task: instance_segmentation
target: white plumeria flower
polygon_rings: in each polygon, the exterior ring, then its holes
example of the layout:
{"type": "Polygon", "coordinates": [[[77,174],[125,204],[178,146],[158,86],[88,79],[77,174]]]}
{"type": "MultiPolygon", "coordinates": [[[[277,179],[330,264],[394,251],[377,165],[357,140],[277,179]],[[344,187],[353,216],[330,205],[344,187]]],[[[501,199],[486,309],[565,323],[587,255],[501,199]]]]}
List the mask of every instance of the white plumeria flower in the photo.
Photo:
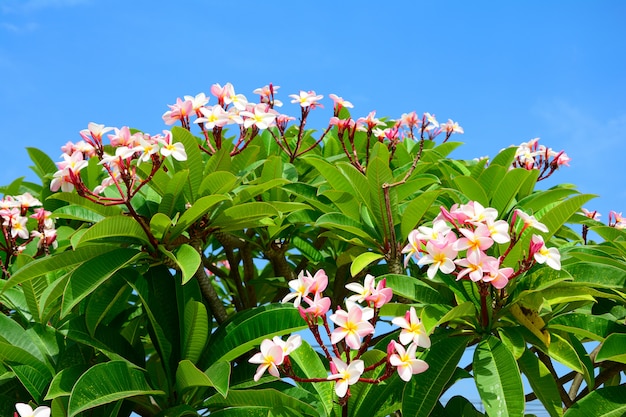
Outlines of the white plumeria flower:
{"type": "Polygon", "coordinates": [[[29,404],[21,403],[15,403],[15,407],[20,417],[49,417],[51,412],[50,407],[46,406],[39,406],[33,410],[29,404]]]}
{"type": "Polygon", "coordinates": [[[338,397],[343,398],[346,394],[349,386],[357,383],[364,371],[364,362],[361,360],[354,360],[349,365],[337,358],[333,358],[333,363],[336,373],[328,376],[327,380],[336,380],[335,390],[338,397]]]}

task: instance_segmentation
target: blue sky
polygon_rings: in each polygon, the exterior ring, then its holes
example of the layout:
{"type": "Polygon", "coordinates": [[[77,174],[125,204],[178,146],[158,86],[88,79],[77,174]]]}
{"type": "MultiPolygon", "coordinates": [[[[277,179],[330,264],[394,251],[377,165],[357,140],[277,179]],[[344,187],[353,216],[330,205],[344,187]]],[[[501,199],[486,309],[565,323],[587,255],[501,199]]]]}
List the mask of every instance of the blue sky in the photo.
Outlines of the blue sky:
{"type": "Polygon", "coordinates": [[[326,109],[319,110],[318,127],[330,116],[331,103],[327,94],[334,93],[354,103],[353,116],[360,117],[375,109],[378,115],[394,118],[411,111],[434,113],[441,122],[451,118],[460,123],[467,133],[457,138],[467,143],[456,155],[467,158],[496,154],[501,148],[540,136],[542,144],[569,153],[572,166],[558,171],[553,181],[576,184],[581,191],[601,195],[586,207],[599,210],[606,222],[609,210],[626,211],[623,162],[626,128],[626,3],[619,1],[527,1],[523,2],[417,1],[374,2],[318,0],[314,2],[185,0],[181,2],[137,0],[0,0],[0,145],[0,184],[7,184],[20,175],[33,180],[25,147],[39,147],[57,160],[63,143],[80,140],[78,133],[91,121],[117,127],[127,125],[155,134],[166,128],[160,117],[178,97],[209,91],[211,84],[232,82],[238,92],[255,99],[252,90],[271,82],[281,86],[279,96],[286,104],[282,111],[297,115],[298,107],[290,104],[287,95],[310,89],[325,96],[326,109]]]}
{"type": "Polygon", "coordinates": [[[619,1],[537,1],[517,2],[415,1],[375,2],[319,0],[315,2],[186,0],[182,2],[106,0],[0,0],[0,141],[6,149],[0,156],[0,185],[30,173],[25,147],[39,147],[57,160],[64,142],[79,140],[78,132],[91,121],[119,127],[127,125],[155,134],[165,128],[160,116],[177,97],[209,91],[211,84],[232,82],[238,92],[255,99],[252,90],[270,82],[281,86],[279,96],[287,103],[283,111],[295,114],[298,109],[290,103],[286,95],[312,89],[325,96],[327,107],[318,113],[319,128],[330,116],[330,92],[354,102],[353,116],[364,116],[371,110],[394,119],[409,111],[434,113],[441,121],[452,118],[464,127],[466,134],[459,138],[467,144],[456,154],[460,157],[494,156],[501,148],[539,137],[544,145],[569,153],[572,165],[556,174],[555,181],[576,184],[581,191],[601,195],[588,206],[601,212],[606,222],[608,210],[626,211],[626,193],[622,184],[622,160],[626,127],[626,4],[619,1]]]}

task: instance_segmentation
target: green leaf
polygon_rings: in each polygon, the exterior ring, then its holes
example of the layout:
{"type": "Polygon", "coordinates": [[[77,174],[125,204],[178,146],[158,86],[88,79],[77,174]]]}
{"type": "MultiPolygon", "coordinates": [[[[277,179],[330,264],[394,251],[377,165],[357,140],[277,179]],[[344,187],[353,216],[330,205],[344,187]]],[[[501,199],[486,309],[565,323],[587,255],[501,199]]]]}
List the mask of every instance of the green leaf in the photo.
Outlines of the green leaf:
{"type": "Polygon", "coordinates": [[[560,396],[556,381],[546,366],[530,351],[526,350],[523,355],[519,358],[518,362],[520,369],[526,376],[535,394],[551,417],[559,417],[563,415],[560,396]]]}
{"type": "Polygon", "coordinates": [[[46,257],[38,259],[25,265],[12,275],[3,288],[3,292],[17,285],[40,276],[62,270],[68,269],[75,265],[102,254],[115,250],[114,246],[101,245],[95,246],[90,245],[70,251],[63,252],[46,257]]]}
{"type": "Polygon", "coordinates": [[[239,183],[240,179],[232,173],[228,171],[217,171],[209,174],[203,180],[199,190],[199,194],[204,196],[207,195],[225,194],[232,191],[235,185],[239,183]]]}
{"type": "Polygon", "coordinates": [[[200,266],[201,262],[201,257],[197,250],[187,244],[181,244],[177,249],[175,253],[177,263],[181,269],[182,275],[182,285],[186,284],[194,275],[200,266]]]}
{"type": "Polygon", "coordinates": [[[180,142],[184,145],[187,156],[186,161],[180,162],[176,161],[174,165],[180,165],[187,169],[189,173],[187,184],[185,188],[185,194],[189,203],[193,204],[196,200],[201,185],[204,177],[203,172],[203,156],[198,146],[199,140],[187,130],[179,126],[172,127],[172,140],[180,142]]]}
{"type": "Polygon", "coordinates": [[[192,300],[190,300],[185,307],[184,314],[184,322],[183,337],[181,341],[181,357],[190,361],[196,363],[205,347],[207,343],[209,332],[209,326],[206,308],[202,303],[192,300]]]}
{"type": "MultiPolygon", "coordinates": [[[[296,367],[296,374],[304,378],[326,378],[328,373],[317,352],[315,352],[307,341],[302,340],[302,344],[290,354],[290,360],[296,367]]],[[[312,392],[316,393],[319,397],[327,415],[330,415],[332,411],[332,405],[334,397],[333,387],[331,383],[298,383],[304,388],[312,392]]]]}
{"type": "Polygon", "coordinates": [[[417,417],[428,416],[436,405],[448,382],[454,373],[471,337],[444,337],[434,343],[421,359],[429,363],[429,369],[423,373],[414,376],[405,388],[402,403],[403,417],[417,417]]]}
{"type": "Polygon", "coordinates": [[[353,277],[358,274],[366,268],[372,263],[381,259],[384,257],[382,254],[371,252],[364,252],[357,256],[352,262],[350,268],[350,272],[353,277]]]}
{"type": "Polygon", "coordinates": [[[227,231],[256,226],[260,220],[270,217],[277,216],[279,213],[273,205],[263,202],[249,202],[236,205],[225,210],[217,216],[210,226],[219,228],[224,231],[227,231]]]}
{"type": "Polygon", "coordinates": [[[375,237],[370,235],[370,233],[376,233],[375,231],[371,230],[365,225],[341,213],[329,213],[320,216],[316,224],[317,227],[333,230],[339,229],[339,230],[344,231],[373,243],[375,242],[375,237]]]}
{"type": "Polygon", "coordinates": [[[554,332],[550,332],[550,343],[548,347],[548,355],[555,360],[575,371],[585,376],[586,381],[589,381],[592,376],[579,355],[579,353],[573,344],[575,339],[569,337],[565,334],[561,335],[554,332]]]}
{"type": "Polygon", "coordinates": [[[564,417],[623,417],[626,413],[626,385],[619,385],[600,388],[591,392],[583,398],[573,404],[564,415],[564,417]]]}
{"type": "Polygon", "coordinates": [[[152,245],[145,232],[137,221],[131,217],[123,215],[118,216],[108,217],[90,227],[81,237],[77,245],[79,247],[84,245],[88,242],[99,240],[111,240],[126,243],[132,242],[147,245],[152,245]]]}
{"type": "Polygon", "coordinates": [[[11,370],[13,371],[20,382],[28,391],[32,397],[38,401],[42,398],[46,388],[50,382],[51,378],[50,373],[42,371],[29,365],[10,365],[11,370]]]}
{"type": "Polygon", "coordinates": [[[58,397],[66,396],[70,396],[73,387],[79,378],[88,368],[88,366],[84,364],[73,366],[63,369],[55,375],[49,387],[44,400],[51,400],[58,397]]]}
{"type": "Polygon", "coordinates": [[[454,180],[454,182],[460,191],[470,200],[476,201],[485,207],[489,207],[489,199],[485,191],[479,182],[473,178],[468,176],[457,176],[454,180]]]}
{"type": "Polygon", "coordinates": [[[532,175],[532,172],[521,168],[517,169],[513,169],[506,172],[506,173],[496,188],[491,191],[491,196],[490,206],[498,211],[498,213],[504,213],[509,207],[517,193],[528,177],[532,175]]]}
{"type": "Polygon", "coordinates": [[[537,216],[539,221],[545,225],[548,229],[549,233],[539,233],[543,235],[545,242],[558,231],[570,218],[574,214],[580,211],[582,206],[587,202],[597,196],[589,194],[582,194],[570,198],[557,204],[546,212],[541,217],[537,216]]]}
{"type": "Polygon", "coordinates": [[[430,333],[437,325],[457,319],[462,319],[464,318],[469,321],[475,317],[476,313],[476,307],[472,301],[467,301],[450,309],[450,305],[443,305],[443,306],[432,304],[426,306],[422,311],[421,318],[426,329],[426,331],[430,333]]]}
{"type": "Polygon", "coordinates": [[[119,270],[131,264],[145,255],[145,254],[136,250],[128,248],[121,248],[93,258],[85,262],[73,271],[69,278],[64,291],[61,310],[61,317],[66,316],[71,310],[75,306],[86,297],[92,293],[98,286],[107,280],[115,273],[119,270]]]}
{"type": "Polygon", "coordinates": [[[168,181],[165,192],[158,207],[158,212],[164,214],[169,217],[173,217],[174,213],[182,206],[180,199],[189,176],[189,170],[182,170],[175,173],[173,177],[168,181]]]}
{"type": "Polygon", "coordinates": [[[228,385],[230,374],[230,363],[222,361],[213,364],[205,373],[198,369],[190,360],[184,360],[180,362],[176,372],[176,383],[178,392],[181,393],[189,388],[198,387],[215,387],[223,397],[226,397],[228,390],[228,385]]]}
{"type": "Polygon", "coordinates": [[[384,160],[380,157],[372,158],[367,167],[366,174],[369,185],[372,216],[377,232],[388,239],[390,235],[388,215],[391,215],[391,220],[394,225],[399,222],[397,191],[394,187],[387,187],[394,182],[394,180],[390,169],[388,160],[384,160]],[[390,213],[387,212],[385,193],[388,192],[390,213]]]}
{"type": "Polygon", "coordinates": [[[240,406],[251,407],[259,407],[264,408],[268,411],[277,409],[281,407],[287,407],[297,411],[299,416],[309,416],[320,417],[318,411],[308,403],[295,398],[285,393],[272,389],[250,389],[246,390],[230,390],[226,399],[220,395],[214,396],[204,403],[210,409],[214,407],[236,407],[240,406]]]}
{"type": "Polygon", "coordinates": [[[151,232],[157,240],[161,240],[165,237],[172,225],[172,220],[166,215],[162,213],[156,213],[150,220],[150,230],[151,232]]]}
{"type": "Polygon", "coordinates": [[[402,215],[401,228],[401,236],[403,237],[408,236],[410,232],[419,226],[424,216],[434,203],[442,191],[437,190],[430,190],[432,191],[427,191],[421,194],[410,202],[405,209],[402,215]]]}
{"type": "Polygon", "coordinates": [[[609,335],[603,343],[598,352],[596,358],[597,362],[608,360],[622,363],[626,365],[626,352],[624,348],[626,345],[626,334],[616,334],[618,333],[609,335]]]}
{"type": "Polygon", "coordinates": [[[208,363],[213,363],[220,360],[229,361],[234,359],[258,346],[263,339],[299,331],[307,327],[297,310],[292,305],[270,304],[237,313],[232,319],[221,325],[211,336],[208,344],[212,347],[208,351],[208,363]]]}
{"type": "Polygon", "coordinates": [[[448,304],[452,297],[447,298],[445,297],[446,291],[441,292],[424,282],[416,278],[404,275],[387,274],[379,278],[385,278],[387,287],[392,288],[394,294],[423,304],[448,304]]]}
{"type": "Polygon", "coordinates": [[[117,314],[128,306],[128,300],[132,291],[124,279],[115,274],[98,286],[93,293],[93,297],[90,297],[85,312],[85,323],[91,335],[95,334],[96,329],[100,323],[109,321],[117,314]]]}
{"type": "Polygon", "coordinates": [[[522,334],[516,328],[508,327],[502,327],[497,329],[500,338],[502,342],[513,355],[517,361],[526,350],[526,342],[522,334]]]}
{"type": "Polygon", "coordinates": [[[153,395],[160,396],[166,394],[162,391],[152,389],[146,381],[143,371],[123,361],[112,361],[94,365],[81,376],[73,387],[69,402],[69,417],[72,417],[83,411],[115,401],[139,395],[153,395]]]}
{"type": "Polygon", "coordinates": [[[496,337],[489,336],[477,345],[474,355],[473,365],[474,377],[478,391],[488,415],[492,417],[503,416],[523,416],[525,403],[523,386],[518,367],[512,353],[496,337]]]}
{"type": "Polygon", "coordinates": [[[52,174],[58,170],[57,166],[51,158],[47,154],[40,150],[36,148],[31,147],[27,147],[26,149],[31,159],[35,163],[35,167],[32,167],[34,172],[38,175],[41,180],[45,179],[46,175],[52,174]]]}
{"type": "Polygon", "coordinates": [[[225,195],[209,195],[199,199],[181,215],[176,224],[171,230],[171,234],[170,239],[175,239],[191,225],[201,218],[203,216],[208,213],[209,210],[216,205],[221,202],[230,198],[225,195]]]}

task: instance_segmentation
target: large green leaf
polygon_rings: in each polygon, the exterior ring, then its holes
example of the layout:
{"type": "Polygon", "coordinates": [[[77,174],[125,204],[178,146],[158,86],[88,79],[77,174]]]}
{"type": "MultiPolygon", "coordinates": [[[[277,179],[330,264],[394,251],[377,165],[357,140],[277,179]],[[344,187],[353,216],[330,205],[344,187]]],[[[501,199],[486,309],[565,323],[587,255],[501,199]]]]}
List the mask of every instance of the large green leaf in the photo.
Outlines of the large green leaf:
{"type": "Polygon", "coordinates": [[[402,403],[403,417],[419,417],[428,416],[436,405],[447,384],[456,370],[459,362],[471,338],[462,336],[448,337],[444,337],[435,342],[422,358],[429,364],[429,369],[423,373],[414,376],[405,388],[402,403]]]}
{"type": "Polygon", "coordinates": [[[176,384],[178,392],[181,393],[189,388],[200,387],[215,387],[223,397],[226,397],[228,390],[228,386],[230,374],[230,363],[222,361],[213,364],[205,373],[198,369],[190,360],[184,360],[180,362],[176,372],[176,384]]]}
{"type": "Polygon", "coordinates": [[[602,361],[609,360],[626,364],[626,352],[625,348],[626,344],[626,334],[619,334],[615,333],[608,336],[598,351],[596,358],[597,361],[602,361]]]}
{"type": "Polygon", "coordinates": [[[69,397],[71,393],[72,389],[76,382],[89,367],[85,364],[73,366],[63,369],[56,374],[51,382],[45,397],[44,400],[51,400],[55,398],[65,396],[69,397]]]}
{"type": "Polygon", "coordinates": [[[70,251],[63,252],[39,259],[29,263],[12,275],[3,288],[3,292],[14,286],[34,278],[50,273],[61,270],[65,270],[85,261],[116,249],[116,246],[100,245],[90,245],[70,251]]]}
{"type": "Polygon", "coordinates": [[[207,343],[209,332],[208,316],[204,304],[193,300],[190,300],[185,307],[184,314],[184,328],[182,333],[183,337],[181,341],[181,357],[190,361],[196,363],[205,347],[207,343]]]}
{"type": "Polygon", "coordinates": [[[571,406],[564,415],[564,417],[623,417],[626,413],[626,385],[605,387],[595,390],[571,406]]]}
{"type": "Polygon", "coordinates": [[[489,206],[489,198],[486,192],[478,181],[471,177],[467,176],[457,176],[454,180],[454,182],[458,188],[465,196],[471,200],[479,202],[482,205],[486,207],[489,206]]]}
{"type": "Polygon", "coordinates": [[[421,194],[407,205],[402,215],[401,226],[401,234],[402,238],[406,237],[411,231],[419,226],[424,216],[431,207],[439,195],[441,191],[437,190],[430,190],[432,191],[427,191],[421,194]]]}
{"type": "Polygon", "coordinates": [[[189,203],[195,203],[202,181],[204,177],[203,172],[203,156],[198,146],[199,142],[197,138],[192,135],[189,131],[179,126],[172,127],[173,140],[180,142],[184,145],[187,156],[186,161],[173,163],[176,166],[181,166],[187,169],[189,172],[187,183],[184,190],[189,203]]]}
{"type": "Polygon", "coordinates": [[[526,376],[535,394],[551,417],[559,417],[563,415],[563,410],[561,404],[561,400],[557,384],[554,378],[546,366],[530,351],[526,350],[523,355],[519,358],[518,362],[520,369],[526,376]]]}
{"type": "Polygon", "coordinates": [[[26,149],[31,159],[35,163],[35,167],[32,167],[35,172],[40,178],[41,180],[45,179],[46,175],[51,174],[57,171],[57,167],[53,160],[44,152],[36,148],[31,147],[27,147],[26,149]]]}
{"type": "Polygon", "coordinates": [[[226,399],[220,395],[216,395],[204,403],[209,408],[236,407],[240,406],[251,407],[260,407],[265,409],[266,413],[284,407],[289,408],[297,412],[299,416],[305,416],[320,417],[319,412],[312,406],[306,402],[274,389],[250,389],[246,390],[230,390],[226,399]]]}
{"type": "Polygon", "coordinates": [[[108,217],[90,227],[81,237],[76,247],[82,246],[89,242],[100,240],[111,240],[126,243],[137,243],[145,245],[151,245],[150,240],[141,226],[136,220],[131,217],[123,215],[108,217]]]}
{"type": "Polygon", "coordinates": [[[416,278],[404,275],[387,274],[379,278],[385,278],[387,287],[392,288],[394,294],[423,304],[446,304],[452,299],[451,292],[446,293],[446,291],[441,292],[424,282],[416,278]],[[446,299],[445,294],[451,295],[446,299]]]}
{"type": "Polygon", "coordinates": [[[239,312],[229,321],[220,326],[210,337],[207,363],[213,363],[221,360],[230,361],[260,345],[261,341],[266,338],[270,338],[277,335],[282,335],[298,331],[307,327],[297,310],[292,305],[276,304],[270,304],[250,310],[239,312]]]}
{"type": "Polygon", "coordinates": [[[366,172],[367,178],[369,185],[372,217],[378,234],[383,236],[389,240],[390,234],[388,217],[391,216],[391,221],[393,225],[399,223],[397,191],[394,187],[389,187],[394,181],[389,165],[388,159],[383,159],[383,157],[377,157],[370,160],[366,172]],[[385,193],[388,193],[389,202],[387,207],[385,193]]]}
{"type": "Polygon", "coordinates": [[[237,230],[243,228],[258,226],[259,221],[267,218],[276,216],[280,213],[270,203],[254,202],[243,203],[226,209],[221,213],[211,222],[211,226],[219,228],[224,231],[237,230]]]}
{"type": "Polygon", "coordinates": [[[113,317],[124,309],[128,307],[128,300],[132,291],[124,279],[113,273],[113,275],[100,284],[93,292],[93,296],[89,299],[85,313],[85,322],[90,333],[93,335],[96,329],[99,324],[113,319],[113,317]]]}
{"type": "Polygon", "coordinates": [[[476,385],[486,411],[490,417],[523,416],[525,402],[522,382],[517,364],[513,355],[502,342],[493,336],[489,336],[478,344],[474,353],[473,368],[476,385]]]}
{"type": "Polygon", "coordinates": [[[506,173],[495,189],[490,190],[490,206],[496,209],[500,213],[504,213],[514,199],[518,191],[524,183],[532,174],[532,172],[521,168],[507,171],[506,173]]]}
{"type": "Polygon", "coordinates": [[[209,195],[199,199],[189,208],[183,213],[176,223],[176,224],[171,230],[170,238],[175,239],[192,224],[208,213],[209,210],[222,201],[230,199],[225,195],[209,195]]]}
{"type": "Polygon", "coordinates": [[[69,417],[72,417],[83,411],[122,399],[140,395],[166,395],[163,391],[152,389],[146,379],[143,371],[123,361],[111,361],[94,365],[79,378],[72,390],[69,401],[69,417]]]}
{"type": "Polygon", "coordinates": [[[133,263],[145,255],[143,252],[128,248],[121,248],[93,258],[85,262],[73,271],[69,278],[64,291],[61,310],[61,315],[65,316],[82,300],[89,295],[101,284],[107,280],[119,270],[133,263]]]}
{"type": "MultiPolygon", "coordinates": [[[[313,350],[307,341],[303,340],[301,345],[290,354],[290,359],[296,370],[296,374],[304,378],[327,378],[328,372],[321,360],[318,353],[313,350]]],[[[312,392],[316,393],[319,397],[327,415],[330,415],[332,411],[332,404],[334,396],[332,383],[300,383],[300,385],[312,392]]]]}
{"type": "Polygon", "coordinates": [[[180,208],[181,204],[180,198],[183,192],[185,185],[190,175],[188,170],[182,170],[175,173],[174,175],[167,184],[165,192],[159,205],[158,212],[166,215],[171,218],[177,210],[175,209],[180,208]]]}
{"type": "Polygon", "coordinates": [[[175,252],[175,256],[176,262],[179,266],[182,273],[182,284],[186,284],[194,275],[200,267],[202,261],[199,252],[188,244],[181,244],[175,252]]]}
{"type": "Polygon", "coordinates": [[[41,370],[29,365],[10,365],[11,369],[22,385],[26,388],[33,398],[38,402],[42,399],[44,393],[52,377],[50,373],[41,371],[41,370]]]}

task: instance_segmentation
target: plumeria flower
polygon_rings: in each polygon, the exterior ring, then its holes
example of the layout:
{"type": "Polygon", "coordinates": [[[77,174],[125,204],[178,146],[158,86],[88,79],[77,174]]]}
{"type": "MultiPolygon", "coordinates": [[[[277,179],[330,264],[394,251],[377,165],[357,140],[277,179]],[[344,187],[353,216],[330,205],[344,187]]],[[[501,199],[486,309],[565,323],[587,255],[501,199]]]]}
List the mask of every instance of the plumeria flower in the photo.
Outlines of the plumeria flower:
{"type": "Polygon", "coordinates": [[[488,207],[486,208],[476,201],[471,201],[468,203],[460,206],[460,210],[467,216],[466,222],[476,223],[475,224],[483,222],[487,220],[495,221],[498,215],[498,211],[496,209],[488,207]]]}
{"type": "Polygon", "coordinates": [[[102,145],[102,135],[114,129],[111,127],[106,127],[102,124],[97,124],[93,122],[90,122],[87,129],[82,129],[79,133],[84,140],[89,143],[94,147],[98,147],[102,145]]]}
{"type": "Polygon", "coordinates": [[[391,341],[388,348],[388,352],[397,352],[391,354],[389,357],[389,363],[397,368],[397,371],[401,379],[407,382],[411,379],[412,375],[424,372],[429,368],[428,364],[424,361],[416,358],[416,350],[418,346],[416,343],[411,343],[406,350],[401,344],[395,343],[395,341],[391,341]]]}
{"type": "Polygon", "coordinates": [[[422,242],[419,238],[419,231],[416,229],[410,232],[408,236],[408,244],[402,249],[402,253],[406,255],[404,262],[404,267],[406,268],[411,257],[414,256],[417,258],[419,256],[422,244],[422,242]]]}
{"type": "Polygon", "coordinates": [[[309,107],[313,108],[319,106],[320,106],[319,101],[324,97],[321,95],[316,95],[315,91],[310,91],[306,92],[301,90],[298,94],[292,94],[288,96],[292,99],[291,103],[297,103],[304,108],[309,107]]]}
{"type": "Polygon", "coordinates": [[[375,128],[381,126],[385,126],[385,123],[375,117],[376,112],[374,110],[368,114],[368,116],[357,119],[357,129],[361,131],[371,131],[375,128]]]}
{"type": "Polygon", "coordinates": [[[465,268],[459,272],[456,279],[458,280],[462,279],[467,274],[471,280],[475,282],[482,280],[484,275],[493,272],[499,263],[497,259],[491,256],[486,255],[483,251],[478,251],[468,252],[468,253],[466,258],[455,260],[455,263],[460,266],[465,268]]]}
{"type": "Polygon", "coordinates": [[[426,245],[426,254],[421,257],[417,263],[419,266],[430,265],[427,271],[427,276],[432,280],[440,269],[443,274],[451,274],[456,268],[454,261],[458,253],[453,244],[438,244],[430,240],[426,245]]]}
{"type": "Polygon", "coordinates": [[[375,288],[370,288],[370,294],[365,299],[365,301],[373,303],[375,308],[380,308],[391,300],[393,296],[393,290],[386,287],[386,279],[382,278],[378,283],[375,288]]]}
{"type": "Polygon", "coordinates": [[[310,306],[305,309],[298,305],[299,312],[306,317],[306,315],[310,315],[314,317],[321,317],[326,315],[330,308],[331,304],[330,298],[321,296],[321,292],[315,292],[313,300],[308,297],[303,297],[303,300],[310,306]]]}
{"type": "Polygon", "coordinates": [[[484,251],[491,247],[494,243],[489,228],[484,224],[480,224],[474,231],[463,228],[458,230],[464,237],[461,238],[455,241],[452,246],[457,251],[467,250],[468,254],[474,251],[484,251]]]}
{"type": "MultiPolygon", "coordinates": [[[[178,121],[182,121],[187,119],[190,115],[194,113],[194,104],[192,100],[182,100],[181,98],[177,98],[175,105],[167,105],[171,109],[162,115],[162,118],[167,125],[173,125],[178,121]]],[[[113,140],[111,145],[117,146],[113,144],[113,140]]]]}
{"type": "Polygon", "coordinates": [[[204,106],[209,102],[209,98],[206,97],[205,93],[200,93],[195,96],[185,95],[184,97],[185,101],[193,103],[192,104],[192,108],[194,112],[198,113],[200,109],[204,106]]]}
{"type": "Polygon", "coordinates": [[[497,289],[502,289],[508,284],[510,277],[514,272],[513,268],[508,267],[504,268],[501,268],[490,270],[487,274],[483,275],[482,281],[490,283],[497,289]]]}
{"type": "Polygon", "coordinates": [[[250,358],[248,362],[259,365],[254,376],[254,381],[258,381],[266,370],[272,375],[276,377],[281,376],[277,367],[283,363],[285,354],[282,346],[269,339],[264,339],[260,346],[260,351],[250,358]]]}
{"type": "Polygon", "coordinates": [[[448,135],[454,134],[455,133],[459,134],[463,134],[464,132],[463,128],[456,122],[455,122],[450,119],[448,119],[448,121],[440,126],[443,132],[444,132],[448,135]]]}
{"type": "Polygon", "coordinates": [[[530,251],[536,262],[541,264],[545,264],[552,268],[556,270],[561,270],[560,254],[557,248],[548,248],[546,247],[542,236],[538,235],[533,235],[531,241],[531,247],[530,251]]]}
{"type": "Polygon", "coordinates": [[[333,358],[331,365],[331,372],[333,372],[327,379],[336,381],[335,387],[335,391],[338,397],[343,398],[347,393],[349,386],[355,384],[359,379],[363,373],[365,368],[363,360],[353,360],[349,365],[337,358],[333,358]]]}
{"type": "Polygon", "coordinates": [[[172,136],[170,131],[164,131],[164,136],[159,138],[158,140],[162,145],[160,152],[163,157],[167,157],[171,155],[175,159],[179,161],[184,161],[187,159],[187,155],[184,146],[181,142],[172,143],[172,136]]]}
{"type": "Polygon", "coordinates": [[[490,219],[486,219],[484,223],[488,229],[490,237],[497,243],[502,244],[506,243],[510,241],[510,236],[508,232],[509,228],[509,224],[504,220],[500,220],[494,221],[490,219]]]}
{"type": "Polygon", "coordinates": [[[364,279],[363,285],[357,282],[353,282],[345,285],[345,289],[346,288],[351,291],[357,293],[350,296],[348,300],[356,302],[363,302],[371,293],[375,279],[376,278],[372,275],[368,273],[364,279]]]}
{"type": "Polygon", "coordinates": [[[248,128],[254,125],[259,129],[266,129],[272,125],[276,117],[276,114],[266,111],[270,108],[265,104],[262,103],[255,105],[252,111],[242,111],[238,114],[244,118],[244,127],[248,128]]]}
{"type": "Polygon", "coordinates": [[[529,215],[518,209],[514,211],[522,220],[524,223],[524,230],[528,227],[532,227],[537,230],[548,234],[548,228],[544,224],[539,222],[533,215],[529,215]]]}
{"type": "Polygon", "coordinates": [[[400,120],[401,125],[409,129],[412,129],[420,126],[421,122],[421,119],[416,115],[418,114],[414,111],[409,113],[405,113],[401,115],[400,120]]]}
{"type": "Polygon", "coordinates": [[[601,214],[596,211],[591,211],[584,208],[582,208],[582,214],[591,219],[595,220],[599,220],[599,219],[601,216],[601,214]]]}
{"type": "Polygon", "coordinates": [[[374,328],[369,320],[373,318],[374,312],[370,307],[361,307],[357,304],[348,300],[346,304],[347,311],[339,309],[328,318],[337,325],[331,334],[331,343],[335,344],[344,339],[345,339],[346,345],[352,349],[360,349],[362,338],[370,334],[374,334],[374,328]]]}
{"type": "Polygon", "coordinates": [[[193,122],[198,124],[203,123],[206,129],[212,129],[215,127],[222,127],[232,122],[231,121],[228,111],[227,113],[220,105],[215,105],[208,107],[203,107],[199,110],[203,117],[199,117],[193,122]]]}
{"type": "Polygon", "coordinates": [[[283,349],[284,356],[287,356],[296,349],[302,344],[302,340],[300,335],[290,335],[286,341],[284,341],[278,336],[273,337],[272,341],[283,349]]]}
{"type": "Polygon", "coordinates": [[[301,271],[296,279],[289,281],[288,285],[294,291],[289,293],[283,298],[281,302],[285,303],[293,299],[294,299],[294,307],[299,307],[303,297],[308,296],[310,292],[310,287],[312,284],[309,273],[307,271],[308,276],[305,275],[304,271],[301,271]]]}
{"type": "Polygon", "coordinates": [[[335,111],[333,112],[338,115],[342,108],[352,108],[354,107],[352,103],[343,99],[342,97],[338,97],[337,95],[333,94],[329,94],[329,98],[333,99],[335,111]]]}
{"type": "Polygon", "coordinates": [[[31,207],[38,207],[42,205],[42,203],[37,199],[33,197],[30,193],[26,192],[26,193],[16,196],[15,195],[15,200],[17,200],[20,204],[20,206],[22,210],[26,210],[31,207]]]}
{"type": "Polygon", "coordinates": [[[306,277],[310,283],[309,292],[315,293],[319,293],[323,292],[326,288],[328,284],[328,277],[324,270],[320,268],[313,276],[306,270],[306,277]]]}
{"type": "Polygon", "coordinates": [[[410,310],[406,312],[404,317],[396,317],[391,322],[402,329],[399,338],[400,342],[404,345],[408,345],[410,342],[425,348],[430,348],[431,343],[425,328],[422,322],[418,317],[414,307],[410,307],[410,310]]]}
{"type": "Polygon", "coordinates": [[[29,232],[26,225],[28,218],[20,216],[18,216],[11,221],[11,236],[14,238],[18,237],[22,239],[28,239],[29,235],[29,232]]]}
{"type": "Polygon", "coordinates": [[[49,417],[51,412],[50,407],[46,406],[39,406],[33,410],[29,404],[21,403],[15,403],[15,407],[20,417],[49,417]]]}

